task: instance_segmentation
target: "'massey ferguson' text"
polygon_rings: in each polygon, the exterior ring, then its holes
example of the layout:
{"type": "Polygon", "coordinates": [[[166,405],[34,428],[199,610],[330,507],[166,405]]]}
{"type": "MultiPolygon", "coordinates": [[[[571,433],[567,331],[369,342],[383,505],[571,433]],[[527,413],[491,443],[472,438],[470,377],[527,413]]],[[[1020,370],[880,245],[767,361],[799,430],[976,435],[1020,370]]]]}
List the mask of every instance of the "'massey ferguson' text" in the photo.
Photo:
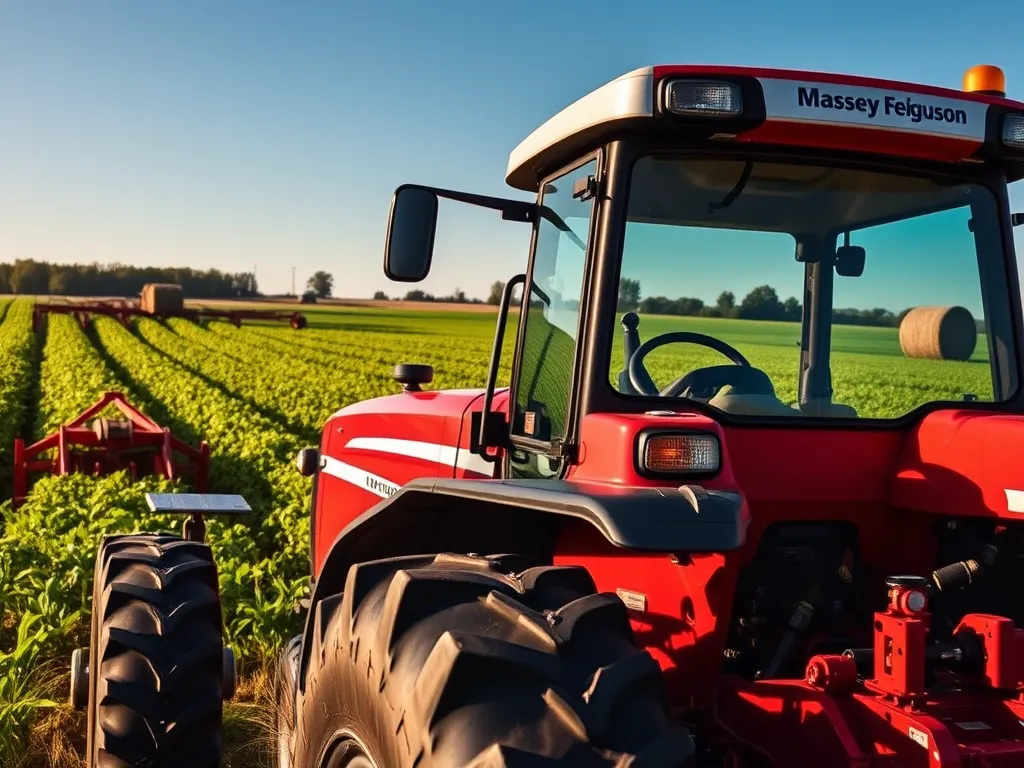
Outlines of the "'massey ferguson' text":
{"type": "Polygon", "coordinates": [[[928,121],[967,125],[968,121],[966,110],[945,107],[914,100],[909,96],[886,95],[882,98],[846,95],[839,93],[821,93],[819,88],[799,86],[798,91],[798,106],[805,108],[831,110],[862,113],[869,119],[875,119],[880,114],[909,118],[910,123],[918,123],[928,121]]]}

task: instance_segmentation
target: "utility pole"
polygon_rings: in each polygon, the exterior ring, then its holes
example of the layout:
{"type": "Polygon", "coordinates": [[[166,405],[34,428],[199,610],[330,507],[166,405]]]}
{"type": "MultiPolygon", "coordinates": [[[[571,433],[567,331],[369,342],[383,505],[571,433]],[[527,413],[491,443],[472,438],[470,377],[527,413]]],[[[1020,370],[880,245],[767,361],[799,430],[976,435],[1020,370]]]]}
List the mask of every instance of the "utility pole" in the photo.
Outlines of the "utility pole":
{"type": "Polygon", "coordinates": [[[295,279],[296,269],[294,265],[292,268],[292,295],[296,297],[296,290],[295,279]]]}

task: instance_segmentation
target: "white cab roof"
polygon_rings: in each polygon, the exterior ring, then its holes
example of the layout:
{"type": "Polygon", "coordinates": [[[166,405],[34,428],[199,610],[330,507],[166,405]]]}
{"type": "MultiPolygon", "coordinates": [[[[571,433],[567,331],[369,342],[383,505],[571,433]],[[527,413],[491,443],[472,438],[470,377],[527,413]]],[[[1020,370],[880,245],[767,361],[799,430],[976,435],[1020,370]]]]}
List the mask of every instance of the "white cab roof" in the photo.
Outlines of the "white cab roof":
{"type": "Polygon", "coordinates": [[[543,168],[557,161],[558,156],[574,156],[594,137],[611,124],[652,117],[654,113],[653,96],[654,67],[645,67],[625,74],[587,94],[546,121],[522,141],[510,154],[505,181],[512,187],[527,191],[537,191],[543,168]]]}

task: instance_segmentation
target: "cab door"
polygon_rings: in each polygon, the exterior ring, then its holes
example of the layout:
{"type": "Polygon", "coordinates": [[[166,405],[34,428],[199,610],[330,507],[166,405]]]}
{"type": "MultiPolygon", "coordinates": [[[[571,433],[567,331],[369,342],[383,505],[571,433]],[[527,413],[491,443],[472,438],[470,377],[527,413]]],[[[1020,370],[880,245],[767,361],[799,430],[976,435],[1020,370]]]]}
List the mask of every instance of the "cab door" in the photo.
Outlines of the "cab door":
{"type": "Polygon", "coordinates": [[[580,350],[582,308],[587,304],[586,288],[595,218],[600,155],[594,154],[544,183],[539,201],[545,214],[538,218],[527,280],[530,289],[524,291],[509,407],[510,450],[505,458],[503,476],[515,478],[541,478],[558,476],[563,469],[564,459],[559,457],[559,446],[568,436],[575,413],[573,393],[580,350]]]}

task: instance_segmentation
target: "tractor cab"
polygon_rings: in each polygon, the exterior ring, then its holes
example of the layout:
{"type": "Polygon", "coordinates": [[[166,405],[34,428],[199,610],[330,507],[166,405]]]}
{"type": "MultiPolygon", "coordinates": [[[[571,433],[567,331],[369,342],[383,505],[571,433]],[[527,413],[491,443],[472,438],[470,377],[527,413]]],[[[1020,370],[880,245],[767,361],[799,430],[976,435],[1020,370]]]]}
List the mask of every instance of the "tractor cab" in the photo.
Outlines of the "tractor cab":
{"type": "Polygon", "coordinates": [[[419,282],[430,269],[439,196],[491,208],[534,228],[527,270],[506,284],[485,413],[489,413],[497,361],[513,289],[524,284],[507,416],[481,418],[477,451],[503,446],[512,452],[511,475],[552,476],[578,451],[581,421],[591,414],[700,414],[724,425],[856,428],[901,425],[939,407],[1019,410],[1021,304],[1012,232],[1022,217],[1010,214],[1007,185],[1024,177],[1024,104],[1006,99],[1002,71],[984,65],[966,73],[963,91],[849,76],[735,67],[656,66],[630,72],[585,96],[536,129],[511,153],[506,180],[513,188],[537,194],[533,203],[410,185],[400,187],[392,201],[384,272],[395,281],[419,282]]]}

